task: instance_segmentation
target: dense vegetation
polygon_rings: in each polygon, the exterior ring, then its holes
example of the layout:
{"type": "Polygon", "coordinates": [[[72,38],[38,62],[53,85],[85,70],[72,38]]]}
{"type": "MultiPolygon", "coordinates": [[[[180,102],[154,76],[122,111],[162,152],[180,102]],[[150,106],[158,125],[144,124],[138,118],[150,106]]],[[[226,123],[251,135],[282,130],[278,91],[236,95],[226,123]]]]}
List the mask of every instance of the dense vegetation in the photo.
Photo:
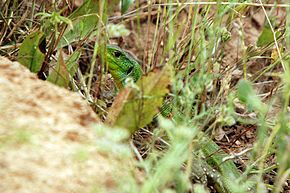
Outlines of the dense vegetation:
{"type": "Polygon", "coordinates": [[[73,1],[30,1],[7,0],[1,2],[0,29],[0,54],[12,60],[17,60],[39,76],[39,78],[78,93],[87,101],[109,130],[119,126],[133,135],[128,141],[138,161],[136,168],[142,172],[143,178],[140,183],[127,179],[130,186],[128,192],[268,192],[289,192],[290,160],[290,62],[289,58],[290,44],[290,6],[279,1],[273,1],[263,5],[261,0],[257,3],[234,0],[228,2],[218,1],[211,2],[175,1],[141,1],[120,0],[102,1],[95,0],[73,1]],[[129,80],[125,88],[117,88],[108,71],[106,53],[106,44],[117,44],[142,65],[144,75],[137,83],[129,80]]]}

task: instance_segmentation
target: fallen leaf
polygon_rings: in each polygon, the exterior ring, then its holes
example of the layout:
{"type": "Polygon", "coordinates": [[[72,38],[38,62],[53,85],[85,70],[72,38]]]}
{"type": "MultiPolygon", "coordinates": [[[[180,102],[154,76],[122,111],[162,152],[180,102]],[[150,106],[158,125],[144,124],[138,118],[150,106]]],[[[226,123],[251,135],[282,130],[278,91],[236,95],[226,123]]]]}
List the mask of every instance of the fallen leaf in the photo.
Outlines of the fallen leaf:
{"type": "Polygon", "coordinates": [[[57,63],[55,67],[49,75],[47,79],[49,81],[55,84],[56,85],[63,87],[68,87],[69,81],[69,73],[66,67],[63,56],[62,51],[61,49],[59,52],[59,55],[57,63]]]}
{"type": "Polygon", "coordinates": [[[169,92],[168,87],[171,82],[172,67],[170,65],[166,65],[163,69],[152,72],[147,75],[142,77],[137,83],[139,90],[135,88],[126,88],[120,92],[113,103],[112,107],[110,108],[106,123],[112,126],[116,126],[128,129],[132,133],[138,129],[138,128],[143,127],[150,123],[158,112],[158,108],[162,106],[163,102],[163,97],[169,92]]]}

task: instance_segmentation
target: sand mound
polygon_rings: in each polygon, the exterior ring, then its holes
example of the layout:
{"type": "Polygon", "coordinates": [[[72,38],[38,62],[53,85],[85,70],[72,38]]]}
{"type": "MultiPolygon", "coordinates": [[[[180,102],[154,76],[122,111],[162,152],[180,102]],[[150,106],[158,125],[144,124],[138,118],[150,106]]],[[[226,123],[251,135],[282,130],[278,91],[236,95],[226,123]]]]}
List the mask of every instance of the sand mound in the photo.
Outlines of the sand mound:
{"type": "Polygon", "coordinates": [[[0,174],[1,178],[0,183],[0,193],[12,192],[17,193],[27,192],[29,193],[38,192],[123,192],[122,179],[127,180],[134,179],[132,172],[131,155],[129,149],[126,144],[120,144],[118,140],[110,141],[110,133],[104,127],[100,125],[97,117],[86,103],[78,94],[70,92],[47,82],[37,79],[35,75],[31,73],[17,62],[12,62],[0,56],[0,174]],[[111,144],[115,148],[110,148],[111,144]],[[117,147],[121,151],[116,151],[117,147]]]}

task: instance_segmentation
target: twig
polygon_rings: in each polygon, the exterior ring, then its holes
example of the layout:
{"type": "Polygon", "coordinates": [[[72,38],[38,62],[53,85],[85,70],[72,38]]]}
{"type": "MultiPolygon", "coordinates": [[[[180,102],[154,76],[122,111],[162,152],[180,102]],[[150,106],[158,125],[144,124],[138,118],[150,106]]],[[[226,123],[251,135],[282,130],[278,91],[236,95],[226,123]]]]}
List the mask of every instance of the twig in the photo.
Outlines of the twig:
{"type": "Polygon", "coordinates": [[[246,149],[238,153],[230,155],[230,156],[225,157],[222,159],[222,163],[227,161],[230,160],[234,159],[235,158],[239,157],[244,154],[252,150],[254,148],[250,148],[246,149]]]}

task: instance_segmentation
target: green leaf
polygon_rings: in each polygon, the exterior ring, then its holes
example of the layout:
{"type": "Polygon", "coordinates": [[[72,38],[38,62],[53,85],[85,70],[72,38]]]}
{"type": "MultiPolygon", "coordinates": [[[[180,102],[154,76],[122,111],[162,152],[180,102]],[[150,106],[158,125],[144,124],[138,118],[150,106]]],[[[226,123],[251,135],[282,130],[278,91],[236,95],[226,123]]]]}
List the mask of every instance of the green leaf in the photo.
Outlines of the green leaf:
{"type": "Polygon", "coordinates": [[[139,128],[147,125],[152,121],[154,116],[158,113],[158,109],[163,103],[163,97],[169,92],[168,88],[167,88],[171,81],[171,76],[172,68],[169,64],[162,69],[154,72],[149,73],[147,76],[143,76],[137,83],[139,90],[135,88],[126,88],[119,93],[109,111],[108,117],[106,121],[107,124],[125,128],[129,130],[132,133],[139,128]]]}
{"type": "MultiPolygon", "coordinates": [[[[271,29],[269,25],[267,23],[264,28],[262,32],[257,41],[257,46],[260,47],[266,46],[271,43],[274,42],[274,36],[271,29]]],[[[281,34],[281,32],[279,31],[276,32],[276,37],[280,36],[281,34]]]]}
{"type": "Polygon", "coordinates": [[[18,61],[23,65],[30,69],[30,71],[36,73],[40,70],[45,58],[45,37],[43,32],[41,31],[35,31],[28,35],[27,36],[22,43],[19,50],[18,55],[18,61]]]}
{"type": "Polygon", "coordinates": [[[239,100],[245,103],[247,103],[249,99],[249,97],[253,96],[255,94],[253,89],[249,81],[243,80],[241,80],[238,85],[238,92],[237,92],[239,100]]]}
{"type": "Polygon", "coordinates": [[[68,45],[75,41],[84,39],[85,38],[91,33],[94,31],[98,23],[99,19],[98,14],[97,16],[98,8],[98,2],[93,2],[95,1],[91,0],[83,4],[80,8],[84,7],[82,8],[84,9],[78,9],[69,17],[73,19],[73,28],[67,28],[67,29],[64,33],[63,37],[61,39],[59,45],[58,43],[58,48],[60,48],[68,45]]]}
{"type": "Polygon", "coordinates": [[[98,14],[97,14],[99,10],[99,0],[85,0],[84,3],[69,16],[69,19],[73,20],[73,28],[67,28],[63,36],[58,45],[58,49],[59,48],[69,45],[73,42],[79,40],[80,40],[86,37],[94,30],[98,23],[99,19],[98,14]]]}
{"type": "Polygon", "coordinates": [[[73,53],[66,62],[67,71],[68,71],[71,77],[73,77],[77,71],[78,67],[78,61],[81,55],[81,52],[80,51],[77,51],[73,52],[73,53]]]}
{"type": "Polygon", "coordinates": [[[246,80],[241,80],[238,84],[237,97],[238,95],[239,100],[247,105],[250,110],[256,110],[261,113],[265,113],[266,111],[266,107],[264,103],[262,103],[261,99],[257,96],[250,82],[246,80]]]}
{"type": "Polygon", "coordinates": [[[98,12],[99,0],[85,0],[83,4],[74,11],[69,17],[70,19],[74,19],[80,16],[82,16],[86,14],[96,13],[98,12]]]}
{"type": "Polygon", "coordinates": [[[105,24],[107,20],[107,14],[109,14],[113,11],[115,6],[119,4],[119,0],[111,0],[105,3],[105,8],[102,9],[104,10],[99,10],[99,4],[100,4],[99,0],[87,0],[69,16],[69,19],[73,21],[73,28],[67,28],[65,32],[58,45],[58,49],[59,48],[69,45],[74,42],[79,40],[83,40],[83,39],[92,37],[94,35],[99,22],[99,15],[100,17],[99,11],[103,11],[102,19],[102,23],[105,24]]]}
{"type": "Polygon", "coordinates": [[[55,67],[51,73],[49,75],[47,79],[49,81],[61,87],[63,87],[67,88],[69,83],[69,73],[66,67],[62,53],[61,49],[59,52],[59,54],[58,61],[55,67]]]}
{"type": "Polygon", "coordinates": [[[133,4],[133,0],[122,0],[121,3],[121,13],[123,14],[127,11],[131,4],[133,4]]]}
{"type": "Polygon", "coordinates": [[[267,27],[265,26],[261,34],[258,39],[257,44],[258,47],[265,46],[270,43],[273,42],[274,39],[273,34],[270,28],[271,27],[267,27]]]}

